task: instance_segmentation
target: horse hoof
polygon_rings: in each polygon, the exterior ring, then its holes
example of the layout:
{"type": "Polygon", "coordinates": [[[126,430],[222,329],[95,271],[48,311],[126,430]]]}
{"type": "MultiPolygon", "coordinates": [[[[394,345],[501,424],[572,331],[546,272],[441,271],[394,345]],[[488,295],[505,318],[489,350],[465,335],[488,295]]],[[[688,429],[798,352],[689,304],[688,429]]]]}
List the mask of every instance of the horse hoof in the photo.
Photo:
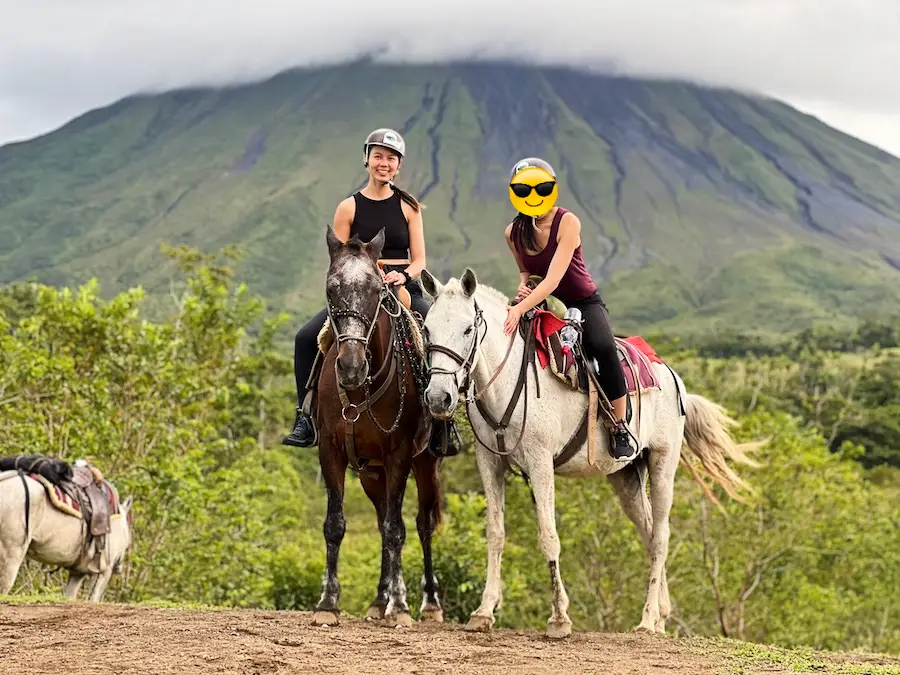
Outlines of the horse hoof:
{"type": "Polygon", "coordinates": [[[365,619],[367,621],[379,621],[385,619],[385,608],[380,606],[373,605],[368,608],[365,619]]]}
{"type": "Polygon", "coordinates": [[[636,633],[651,634],[654,632],[654,629],[643,624],[642,624],[635,627],[632,632],[636,633]]]}
{"type": "Polygon", "coordinates": [[[548,621],[546,636],[552,639],[561,639],[570,636],[572,624],[571,621],[548,621]]]}
{"type": "Polygon", "coordinates": [[[472,632],[490,632],[494,624],[494,617],[486,617],[479,615],[472,615],[465,627],[464,630],[472,632]]]}
{"type": "Polygon", "coordinates": [[[398,628],[410,628],[412,625],[412,618],[409,612],[401,612],[394,614],[384,616],[388,626],[398,628]]]}
{"type": "Polygon", "coordinates": [[[443,611],[439,608],[424,608],[421,612],[421,622],[444,623],[443,611]]]}
{"type": "Polygon", "coordinates": [[[337,611],[322,610],[318,610],[313,613],[312,624],[319,626],[333,626],[339,624],[339,619],[337,611]]]}

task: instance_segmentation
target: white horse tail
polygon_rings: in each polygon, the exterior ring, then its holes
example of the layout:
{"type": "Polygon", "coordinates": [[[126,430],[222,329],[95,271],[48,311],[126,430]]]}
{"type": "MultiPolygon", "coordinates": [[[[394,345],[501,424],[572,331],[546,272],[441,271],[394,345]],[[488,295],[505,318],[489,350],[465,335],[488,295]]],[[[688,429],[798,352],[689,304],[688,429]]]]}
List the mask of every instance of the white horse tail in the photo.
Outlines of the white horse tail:
{"type": "MultiPolygon", "coordinates": [[[[760,467],[758,463],[749,458],[745,453],[757,447],[762,443],[736,444],[729,432],[729,428],[740,424],[730,417],[722,406],[700,395],[688,393],[684,399],[686,416],[684,432],[685,444],[700,461],[706,474],[716,482],[735,500],[743,502],[740,490],[753,491],[752,487],[741,478],[726,462],[726,457],[734,461],[753,467],[760,467]]],[[[699,476],[696,468],[682,455],[681,459],[710,500],[721,508],[720,503],[699,476]]]]}

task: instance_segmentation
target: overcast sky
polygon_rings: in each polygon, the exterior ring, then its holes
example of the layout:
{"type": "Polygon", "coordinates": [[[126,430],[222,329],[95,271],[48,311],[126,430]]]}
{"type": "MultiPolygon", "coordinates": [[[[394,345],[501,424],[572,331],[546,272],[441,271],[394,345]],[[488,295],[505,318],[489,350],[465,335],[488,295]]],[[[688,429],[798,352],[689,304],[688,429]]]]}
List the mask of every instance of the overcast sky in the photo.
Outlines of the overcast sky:
{"type": "Polygon", "coordinates": [[[380,48],[390,59],[422,61],[473,56],[529,58],[539,63],[599,64],[614,63],[621,74],[674,76],[759,91],[782,99],[836,127],[900,155],[900,0],[474,0],[438,1],[284,0],[0,0],[0,144],[40,134],[91,108],[105,105],[130,93],[204,83],[213,84],[257,79],[291,66],[332,62],[380,48]]]}

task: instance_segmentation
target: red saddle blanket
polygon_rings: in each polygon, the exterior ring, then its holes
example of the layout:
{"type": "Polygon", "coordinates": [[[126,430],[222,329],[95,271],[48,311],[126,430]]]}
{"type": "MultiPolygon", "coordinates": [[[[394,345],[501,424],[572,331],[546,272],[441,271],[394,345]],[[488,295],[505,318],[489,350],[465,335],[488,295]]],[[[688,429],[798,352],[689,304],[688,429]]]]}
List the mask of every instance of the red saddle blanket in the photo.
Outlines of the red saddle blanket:
{"type": "MultiPolygon", "coordinates": [[[[631,365],[636,369],[641,390],[661,388],[650,362],[663,363],[653,348],[641,336],[631,336],[626,338],[614,338],[619,352],[621,366],[625,377],[628,392],[632,394],[636,392],[635,380],[631,365]]],[[[558,349],[558,333],[567,323],[548,310],[538,310],[535,315],[532,324],[536,339],[535,346],[538,360],[542,368],[546,368],[552,358],[563,363],[555,363],[555,371],[562,374],[569,373],[574,366],[574,362],[570,354],[555,353],[558,349]],[[557,350],[553,347],[551,338],[555,338],[557,350]]]]}
{"type": "Polygon", "coordinates": [[[636,389],[633,372],[631,366],[633,364],[638,374],[641,390],[661,388],[659,381],[651,366],[651,361],[662,364],[663,362],[652,347],[640,336],[631,336],[626,338],[614,338],[620,351],[620,362],[625,376],[628,392],[635,393],[636,389]],[[627,357],[621,356],[623,352],[627,353],[627,357]]]}

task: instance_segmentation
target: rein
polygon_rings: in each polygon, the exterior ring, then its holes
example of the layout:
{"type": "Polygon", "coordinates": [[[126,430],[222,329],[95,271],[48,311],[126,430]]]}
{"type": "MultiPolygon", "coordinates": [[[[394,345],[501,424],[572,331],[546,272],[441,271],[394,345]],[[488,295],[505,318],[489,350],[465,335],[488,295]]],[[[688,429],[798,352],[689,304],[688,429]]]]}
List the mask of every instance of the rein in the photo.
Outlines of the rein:
{"type": "Polygon", "coordinates": [[[526,332],[522,361],[516,386],[502,418],[498,421],[485,406],[481,399],[505,367],[511,353],[518,331],[514,331],[510,338],[506,352],[502,361],[481,391],[477,391],[471,376],[483,341],[487,333],[487,325],[483,317],[483,312],[475,301],[476,316],[474,324],[475,334],[465,357],[444,345],[429,344],[425,347],[427,353],[437,352],[447,355],[459,365],[452,370],[443,369],[429,366],[429,376],[434,373],[453,375],[459,395],[465,395],[466,412],[470,415],[470,406],[474,403],[484,419],[494,431],[497,444],[496,450],[482,441],[473,427],[473,434],[479,443],[496,455],[504,457],[511,455],[517,450],[523,437],[527,419],[528,393],[526,388],[522,427],[515,445],[511,450],[506,451],[505,434],[507,427],[527,381],[527,368],[530,362],[534,367],[534,353],[533,346],[536,339],[532,330],[526,332]],[[463,382],[459,381],[458,373],[462,369],[464,373],[463,382]],[[486,330],[479,336],[479,330],[482,326],[486,330]]]}
{"type": "Polygon", "coordinates": [[[360,471],[369,462],[365,459],[361,465],[355,451],[355,425],[365,411],[381,433],[389,436],[398,429],[404,410],[406,394],[406,365],[410,364],[415,382],[419,385],[420,396],[424,396],[424,376],[414,357],[408,353],[413,342],[407,325],[402,321],[395,321],[403,315],[399,298],[385,285],[380,292],[378,307],[372,320],[354,309],[336,309],[329,302],[327,310],[337,346],[346,341],[358,341],[364,344],[367,364],[371,362],[370,340],[382,311],[389,316],[390,331],[387,341],[387,352],[383,363],[376,374],[367,376],[363,386],[364,400],[358,404],[350,401],[348,393],[341,385],[337,373],[337,361],[335,360],[336,385],[342,406],[341,415],[346,423],[345,444],[350,465],[356,471],[360,471]],[[383,427],[373,413],[372,407],[386,394],[395,376],[399,390],[399,406],[393,422],[389,428],[383,427]],[[352,317],[360,321],[367,329],[365,337],[342,334],[337,329],[334,317],[352,317]],[[371,383],[378,380],[387,369],[384,379],[373,395],[370,390],[371,383]],[[396,311],[391,311],[388,306],[389,298],[396,311]]]}

